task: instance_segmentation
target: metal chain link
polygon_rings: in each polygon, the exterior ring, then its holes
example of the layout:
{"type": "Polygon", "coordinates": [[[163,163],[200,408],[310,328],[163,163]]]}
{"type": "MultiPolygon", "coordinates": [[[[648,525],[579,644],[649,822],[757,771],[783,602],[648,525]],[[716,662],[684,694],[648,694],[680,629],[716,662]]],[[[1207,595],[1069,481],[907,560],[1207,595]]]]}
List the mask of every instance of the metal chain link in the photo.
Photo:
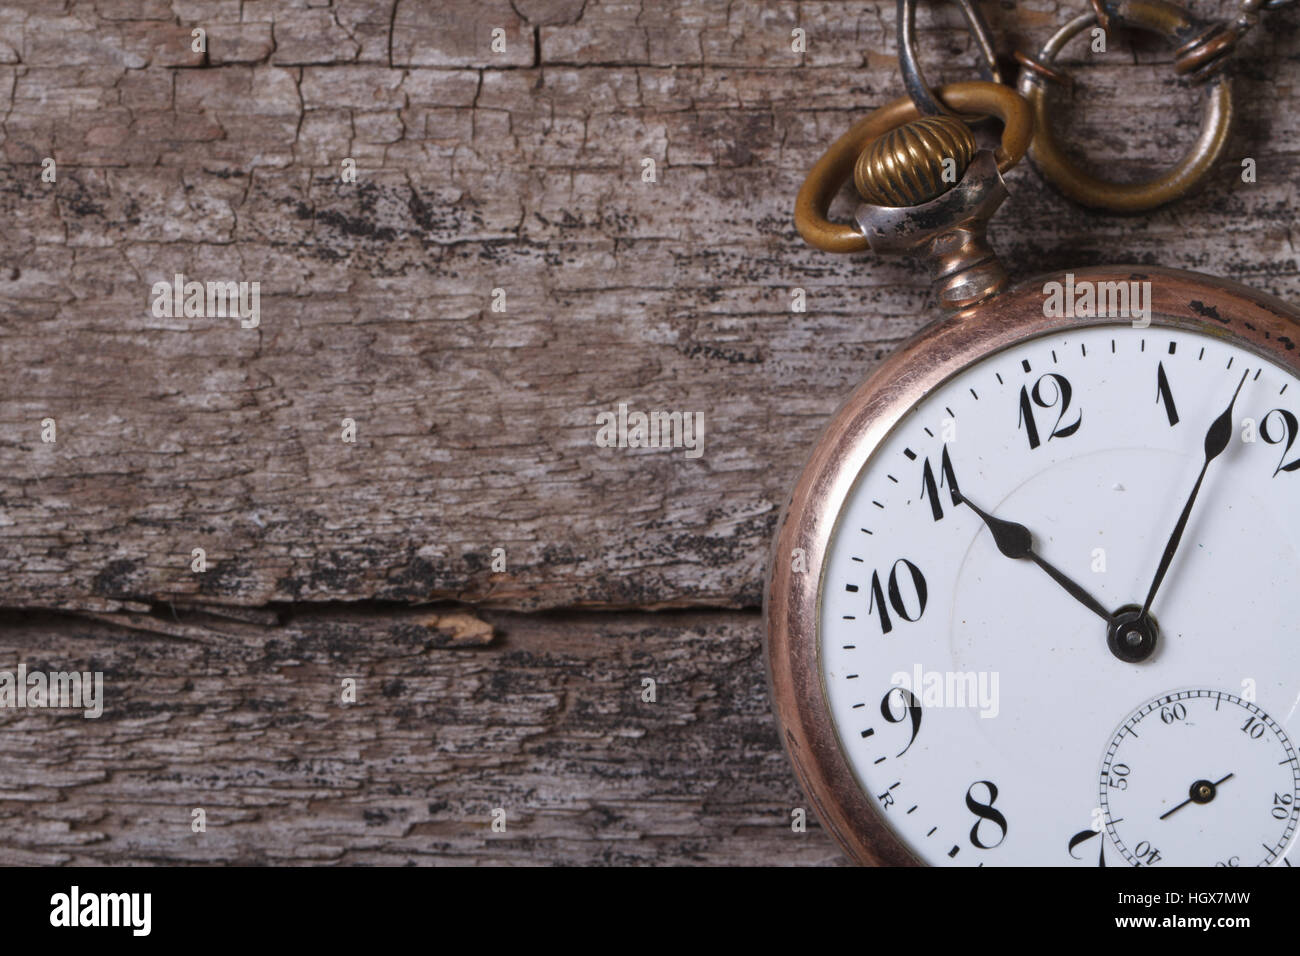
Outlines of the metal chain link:
{"type": "Polygon", "coordinates": [[[1220,73],[1230,60],[1238,44],[1260,21],[1260,11],[1277,9],[1292,4],[1297,0],[1239,0],[1237,16],[1211,23],[1203,32],[1180,47],[1176,53],[1175,72],[1193,82],[1203,82],[1220,73]]]}
{"type": "MultiPolygon", "coordinates": [[[[922,115],[955,115],[936,98],[925,80],[920,67],[916,41],[915,18],[917,0],[898,0],[896,25],[900,70],[907,93],[922,115]]],[[[996,59],[995,44],[991,29],[974,0],[953,0],[961,10],[981,57],[979,70],[984,79],[998,83],[1003,83],[996,59]]]]}

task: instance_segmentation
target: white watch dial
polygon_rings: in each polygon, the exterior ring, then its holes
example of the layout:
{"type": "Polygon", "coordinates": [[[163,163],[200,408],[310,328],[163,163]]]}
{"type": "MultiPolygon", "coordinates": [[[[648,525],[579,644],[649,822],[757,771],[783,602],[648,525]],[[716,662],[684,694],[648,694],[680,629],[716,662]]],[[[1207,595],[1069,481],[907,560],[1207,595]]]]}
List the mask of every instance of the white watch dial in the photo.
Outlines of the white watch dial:
{"type": "Polygon", "coordinates": [[[1300,721],[1300,384],[1292,373],[1221,337],[1167,328],[1087,327],[1033,339],[979,361],[920,401],[878,446],[839,513],[820,578],[819,656],[825,692],[841,747],[885,823],[924,862],[940,865],[1105,865],[1290,864],[1300,783],[1290,742],[1300,721]],[[1188,724],[1149,742],[1136,715],[1154,702],[1181,693],[1188,724]],[[1128,791],[1098,790],[1099,772],[1119,761],[1143,776],[1128,791]],[[1160,816],[1188,797],[1192,784],[1228,775],[1211,801],[1160,816]],[[1220,767],[1209,756],[1235,748],[1241,763],[1220,767]],[[1137,850],[1142,842],[1161,848],[1155,860],[1137,850]]]}

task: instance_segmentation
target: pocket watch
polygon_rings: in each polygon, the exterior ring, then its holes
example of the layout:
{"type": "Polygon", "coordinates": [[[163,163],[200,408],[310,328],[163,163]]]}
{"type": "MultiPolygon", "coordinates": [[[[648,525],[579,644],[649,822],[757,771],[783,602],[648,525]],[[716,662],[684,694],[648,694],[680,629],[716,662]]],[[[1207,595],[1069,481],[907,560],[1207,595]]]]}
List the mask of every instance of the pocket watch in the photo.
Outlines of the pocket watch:
{"type": "MultiPolygon", "coordinates": [[[[814,166],[796,201],[796,224],[807,242],[830,251],[915,252],[928,259],[943,317],[922,328],[857,389],[827,426],[783,509],[771,555],[765,598],[765,643],[772,698],[784,745],[812,809],[852,860],[882,865],[1292,865],[1300,797],[1300,312],[1277,298],[1202,274],[1145,266],[1081,267],[1012,284],[985,237],[987,222],[1008,194],[1000,175],[1027,152],[1041,172],[1079,202],[1131,212],[1173,200],[1206,174],[1222,152],[1233,104],[1222,61],[1265,4],[1246,0],[1236,21],[1206,25],[1160,0],[1099,0],[1025,63],[1018,90],[989,80],[949,84],[933,95],[919,75],[911,36],[914,0],[900,0],[898,47],[909,94],[857,122],[814,166]],[[1203,82],[1205,132],[1173,171],[1146,184],[1110,185],[1070,167],[1044,123],[1059,50],[1077,32],[1115,22],[1161,33],[1176,43],[1179,71],[1203,82]],[[851,174],[863,200],[851,226],[827,221],[830,200],[851,174]],[[963,118],[990,115],[1004,121],[998,150],[979,149],[963,118]]],[[[993,80],[998,79],[986,28],[971,2],[962,3],[993,80]]]]}

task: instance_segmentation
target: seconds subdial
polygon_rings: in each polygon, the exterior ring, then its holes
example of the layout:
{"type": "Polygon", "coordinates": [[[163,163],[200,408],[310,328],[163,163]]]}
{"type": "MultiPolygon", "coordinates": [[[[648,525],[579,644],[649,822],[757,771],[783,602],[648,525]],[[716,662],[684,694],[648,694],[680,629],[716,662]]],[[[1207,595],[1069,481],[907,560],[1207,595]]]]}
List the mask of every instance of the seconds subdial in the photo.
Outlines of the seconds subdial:
{"type": "Polygon", "coordinates": [[[1280,726],[1254,703],[1216,690],[1194,689],[1162,695],[1141,706],[1120,726],[1107,751],[1100,773],[1100,797],[1106,830],[1117,848],[1132,865],[1270,865],[1282,859],[1295,837],[1300,806],[1300,762],[1292,745],[1280,726]]]}

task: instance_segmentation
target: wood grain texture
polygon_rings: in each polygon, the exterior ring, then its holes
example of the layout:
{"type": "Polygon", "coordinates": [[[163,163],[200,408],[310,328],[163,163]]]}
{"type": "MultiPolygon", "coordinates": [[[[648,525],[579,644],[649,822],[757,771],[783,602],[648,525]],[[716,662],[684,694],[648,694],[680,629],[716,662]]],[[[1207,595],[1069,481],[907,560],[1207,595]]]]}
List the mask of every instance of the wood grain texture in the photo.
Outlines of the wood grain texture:
{"type": "MultiPolygon", "coordinates": [[[[0,0],[0,606],[0,650],[0,665],[105,670],[109,707],[103,719],[0,710],[0,862],[828,863],[839,859],[824,833],[791,834],[788,811],[800,802],[769,717],[758,640],[762,569],[779,506],[830,412],[930,312],[923,269],[906,261],[831,257],[802,246],[790,218],[802,174],[848,123],[898,94],[891,0],[663,0],[0,0]],[[705,451],[598,448],[596,416],[619,405],[705,415],[705,451]],[[173,277],[260,282],[262,322],[154,316],[150,287],[173,277]],[[361,680],[357,707],[337,704],[340,680],[361,680]],[[660,703],[639,703],[640,677],[660,679],[660,703]],[[506,806],[509,834],[491,835],[486,813],[506,806]],[[208,809],[208,834],[189,833],[191,807],[208,809]],[[793,289],[807,290],[808,312],[791,314],[793,289]],[[342,418],[357,422],[357,443],[340,441],[342,418]],[[190,571],[193,548],[207,550],[208,571],[190,571]],[[791,53],[792,29],[806,31],[807,52],[791,53]],[[507,572],[492,572],[492,549],[506,549],[507,572]],[[41,441],[44,418],[57,421],[57,443],[41,441]],[[189,48],[193,28],[206,30],[206,53],[189,48]],[[57,182],[41,181],[44,158],[57,160],[57,182]],[[357,183],[341,180],[343,158],[356,160],[357,183]]],[[[1121,260],[1204,270],[1300,301],[1295,227],[1300,156],[1300,17],[1277,12],[1245,42],[1238,84],[1241,122],[1224,164],[1201,194],[1144,218],[1107,217],[1070,206],[1022,164],[991,237],[1016,274],[1121,260]],[[1240,161],[1255,158],[1259,182],[1241,183],[1240,161]]],[[[1173,82],[1168,49],[1116,41],[1109,54],[1079,60],[1076,94],[1060,98],[1062,127],[1090,159],[1130,178],[1165,164],[1195,137],[1196,95],[1173,82]]],[[[970,78],[974,55],[953,4],[920,5],[922,56],[933,82],[970,78]]],[[[1005,49],[1035,47],[1082,3],[984,4],[1005,49]]],[[[1201,15],[1229,12],[1229,0],[1203,0],[1201,15]]]]}
{"type": "MultiPolygon", "coordinates": [[[[106,610],[183,599],[256,606],[273,601],[466,599],[511,607],[757,606],[765,550],[781,499],[829,412],[928,311],[922,271],[910,262],[831,257],[802,247],[789,223],[793,194],[812,159],[856,115],[897,94],[890,2],[416,2],[6,3],[0,16],[1,251],[0,530],[8,605],[106,610]],[[192,279],[260,281],[262,325],[247,331],[230,319],[153,317],[150,285],[181,271],[192,279]],[[596,415],[618,405],[704,414],[705,454],[596,447],[596,415]],[[189,572],[191,549],[205,547],[213,567],[203,576],[189,572]],[[185,52],[196,25],[208,30],[207,57],[185,52]],[[492,548],[507,549],[508,574],[490,574],[492,548]],[[789,52],[793,26],[807,30],[808,53],[789,52]],[[808,313],[790,314],[794,287],[808,290],[808,313]],[[57,445],[39,441],[44,417],[58,421],[57,445]],[[39,180],[44,156],[58,160],[58,182],[39,180]],[[358,422],[356,445],[339,440],[343,417],[358,422]],[[340,181],[342,158],[357,160],[359,182],[340,181]],[[658,183],[641,182],[642,158],[656,159],[658,183]],[[506,290],[506,313],[490,311],[492,289],[506,290]],[[490,52],[492,28],[505,30],[506,52],[490,52]]],[[[1230,159],[1203,194],[1148,217],[1126,219],[1082,212],[1046,188],[1026,165],[1010,174],[1014,196],[992,233],[1016,271],[1120,259],[1202,269],[1300,298],[1294,235],[1300,35],[1294,13],[1280,12],[1248,39],[1239,99],[1244,117],[1230,159]],[[1239,156],[1257,159],[1259,183],[1240,183],[1239,156]]],[[[1068,112],[1076,142],[1125,173],[1162,163],[1195,133],[1195,94],[1177,88],[1161,45],[1117,46],[1088,67],[1068,112]]],[[[922,43],[935,81],[968,76],[973,58],[955,8],[921,5],[922,43]]],[[[988,8],[1004,44],[1038,42],[1075,7],[1048,1],[988,8]]]]}
{"type": "Polygon", "coordinates": [[[0,709],[0,863],[649,864],[838,864],[839,852],[814,820],[804,834],[791,832],[791,809],[804,805],[780,749],[767,700],[756,613],[487,615],[492,634],[466,637],[464,614],[453,609],[329,609],[281,610],[282,622],[268,626],[192,614],[104,623],[31,612],[9,615],[0,634],[0,669],[102,670],[106,703],[98,720],[73,712],[0,709]],[[357,704],[341,704],[342,679],[357,680],[357,704]],[[206,811],[207,832],[191,832],[192,809],[206,811]],[[656,702],[642,702],[642,678],[656,680],[656,702]],[[506,832],[491,832],[492,810],[506,811],[506,832]]]}

